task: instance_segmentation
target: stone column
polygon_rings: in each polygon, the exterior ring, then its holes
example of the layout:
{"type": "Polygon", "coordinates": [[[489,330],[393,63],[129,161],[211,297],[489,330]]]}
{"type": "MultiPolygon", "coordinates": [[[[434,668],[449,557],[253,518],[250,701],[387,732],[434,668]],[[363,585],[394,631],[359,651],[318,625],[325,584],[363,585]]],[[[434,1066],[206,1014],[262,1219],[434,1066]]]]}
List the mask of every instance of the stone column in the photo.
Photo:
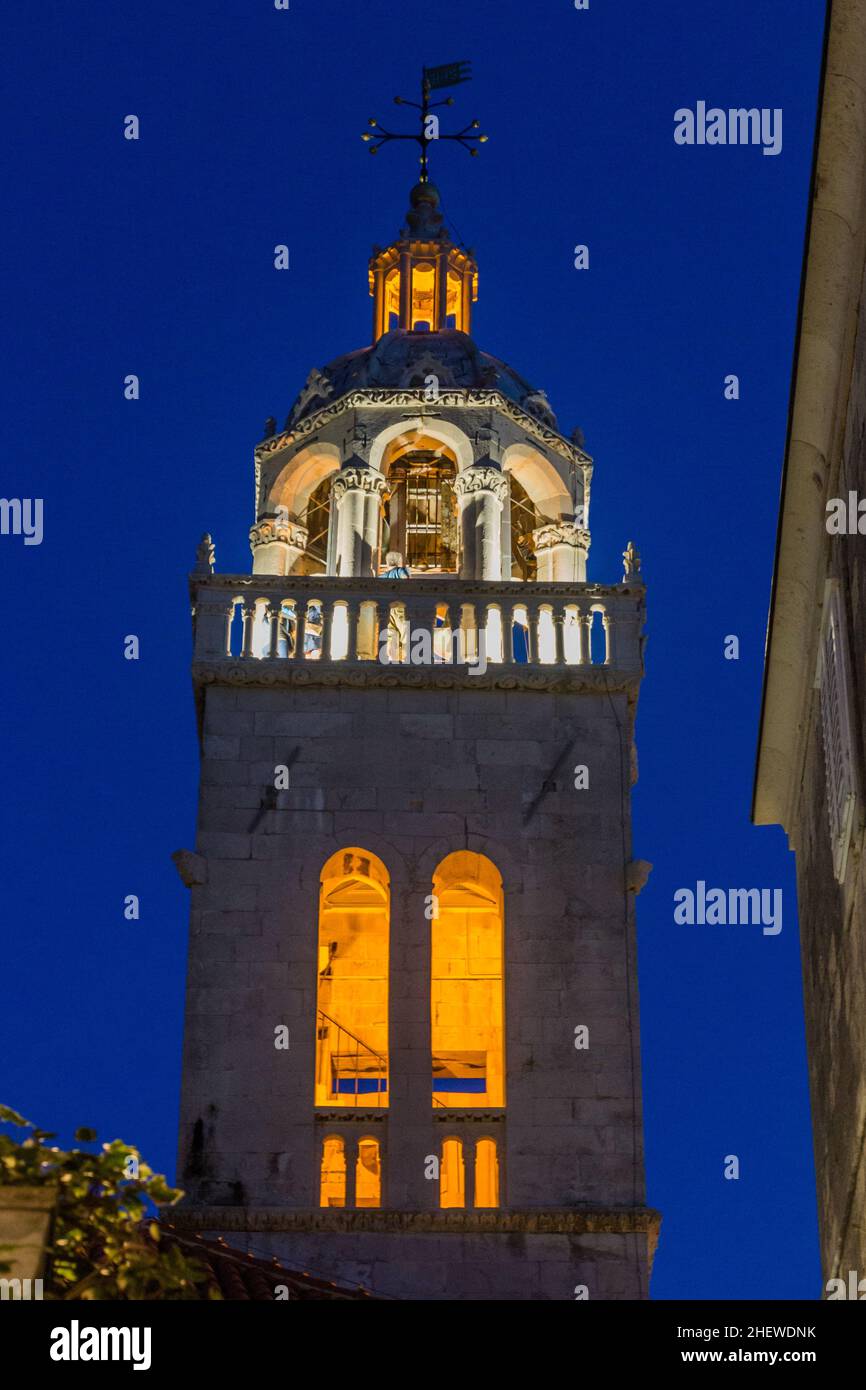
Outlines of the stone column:
{"type": "Polygon", "coordinates": [[[332,486],[330,523],[334,537],[333,553],[333,573],[340,577],[371,577],[374,572],[374,565],[378,549],[380,500],[387,482],[381,473],[368,467],[352,465],[342,468],[335,476],[332,486]]]}
{"type": "Polygon", "coordinates": [[[436,317],[432,326],[435,332],[446,329],[447,307],[448,270],[449,256],[447,249],[443,249],[437,258],[436,265],[436,317]]]}
{"type": "Polygon", "coordinates": [[[548,523],[532,531],[532,542],[537,561],[537,578],[539,582],[585,582],[587,556],[590,543],[590,535],[586,529],[569,520],[563,520],[555,523],[548,523]]]}
{"type": "Polygon", "coordinates": [[[502,553],[501,539],[502,515],[508,495],[508,483],[500,469],[490,464],[474,464],[457,475],[455,486],[460,512],[461,550],[460,578],[497,581],[501,579],[502,553]]]}
{"type": "Polygon", "coordinates": [[[399,314],[400,328],[405,330],[411,328],[412,296],[412,261],[411,254],[407,251],[402,251],[400,255],[400,279],[399,314]]]}
{"type": "Polygon", "coordinates": [[[250,544],[253,557],[253,573],[285,576],[291,573],[300,557],[306,549],[308,538],[308,530],[299,523],[274,517],[265,517],[250,530],[250,544]]]}

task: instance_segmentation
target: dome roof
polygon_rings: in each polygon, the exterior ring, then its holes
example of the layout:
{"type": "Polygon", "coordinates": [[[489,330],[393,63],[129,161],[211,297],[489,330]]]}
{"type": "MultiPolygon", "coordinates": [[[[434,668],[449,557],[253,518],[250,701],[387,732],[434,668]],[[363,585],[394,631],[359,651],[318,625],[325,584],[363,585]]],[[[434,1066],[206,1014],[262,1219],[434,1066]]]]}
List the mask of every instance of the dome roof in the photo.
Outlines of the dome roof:
{"type": "Polygon", "coordinates": [[[373,345],[341,356],[320,370],[314,370],[294,404],[285,425],[288,430],[325,405],[354,390],[375,389],[424,388],[426,376],[436,375],[440,388],[495,390],[521,406],[525,411],[553,429],[557,429],[557,422],[544,392],[537,390],[502,360],[479,350],[468,334],[454,330],[437,332],[396,330],[385,334],[373,345]]]}

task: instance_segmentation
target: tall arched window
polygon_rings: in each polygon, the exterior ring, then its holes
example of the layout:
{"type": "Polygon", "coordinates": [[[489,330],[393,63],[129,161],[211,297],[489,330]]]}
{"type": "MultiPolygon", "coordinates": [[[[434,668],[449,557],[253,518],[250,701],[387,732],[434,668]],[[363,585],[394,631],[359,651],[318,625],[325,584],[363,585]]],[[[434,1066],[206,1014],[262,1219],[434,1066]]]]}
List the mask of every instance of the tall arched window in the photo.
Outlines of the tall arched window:
{"type": "Polygon", "coordinates": [[[381,1162],[379,1144],[376,1139],[366,1137],[359,1140],[356,1166],[355,1189],[355,1205],[359,1208],[379,1208],[381,1204],[381,1162]]]}
{"type": "Polygon", "coordinates": [[[481,854],[461,850],[448,856],[439,866],[433,878],[434,899],[431,938],[432,1098],[434,1106],[466,1108],[504,1105],[503,899],[501,875],[491,861],[481,854]]]}
{"type": "Polygon", "coordinates": [[[388,1072],[388,1007],[389,879],[382,861],[365,850],[355,847],[336,852],[325,864],[321,877],[318,943],[318,973],[316,1041],[315,1104],[322,1106],[387,1106],[388,1072]]]}
{"type": "Polygon", "coordinates": [[[474,1194],[474,1204],[476,1208],[497,1208],[499,1204],[499,1176],[498,1157],[496,1141],[490,1138],[482,1138],[477,1141],[475,1151],[474,1194]]]}
{"type": "Polygon", "coordinates": [[[463,1208],[465,1204],[465,1172],[462,1140],[453,1137],[443,1140],[440,1167],[440,1208],[463,1208]]]}
{"type": "Polygon", "coordinates": [[[325,1138],[322,1151],[320,1194],[320,1206],[325,1207],[344,1207],[346,1203],[346,1166],[345,1147],[343,1139],[337,1136],[330,1136],[325,1138]]]}

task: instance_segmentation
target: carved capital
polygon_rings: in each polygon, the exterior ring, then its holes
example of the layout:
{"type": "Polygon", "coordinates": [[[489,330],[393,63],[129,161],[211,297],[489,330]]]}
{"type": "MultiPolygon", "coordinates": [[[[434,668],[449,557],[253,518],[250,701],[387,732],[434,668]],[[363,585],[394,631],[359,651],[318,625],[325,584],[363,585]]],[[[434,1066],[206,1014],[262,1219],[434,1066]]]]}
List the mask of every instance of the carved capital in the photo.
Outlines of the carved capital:
{"type": "Polygon", "coordinates": [[[508,498],[508,480],[500,470],[490,465],[472,465],[458,474],[455,481],[455,491],[460,498],[482,492],[491,492],[504,504],[508,498]]]}
{"type": "Polygon", "coordinates": [[[564,520],[559,522],[543,525],[532,532],[532,540],[535,553],[559,545],[566,545],[586,551],[590,548],[590,531],[572,522],[564,520]]]}
{"type": "Polygon", "coordinates": [[[257,547],[277,542],[284,542],[299,550],[305,550],[308,539],[308,529],[296,522],[266,519],[252,527],[249,534],[251,548],[254,552],[257,547]]]}
{"type": "Polygon", "coordinates": [[[374,469],[352,466],[343,468],[335,475],[332,485],[332,497],[337,503],[347,491],[360,491],[370,494],[382,495],[386,486],[386,480],[383,474],[374,469]]]}

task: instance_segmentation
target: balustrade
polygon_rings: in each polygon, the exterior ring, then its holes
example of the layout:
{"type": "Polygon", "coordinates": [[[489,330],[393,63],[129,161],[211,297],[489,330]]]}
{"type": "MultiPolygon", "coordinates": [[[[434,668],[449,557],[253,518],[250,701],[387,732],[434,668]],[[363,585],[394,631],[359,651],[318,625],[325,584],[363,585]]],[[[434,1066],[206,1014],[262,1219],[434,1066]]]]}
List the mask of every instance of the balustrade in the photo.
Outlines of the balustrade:
{"type": "Polygon", "coordinates": [[[643,597],[641,588],[556,583],[526,584],[432,579],[392,581],[257,575],[252,579],[213,575],[194,584],[196,660],[340,662],[361,666],[371,663],[422,666],[576,667],[600,664],[627,672],[640,670],[643,597]],[[592,633],[599,613],[601,632],[592,633]]]}

